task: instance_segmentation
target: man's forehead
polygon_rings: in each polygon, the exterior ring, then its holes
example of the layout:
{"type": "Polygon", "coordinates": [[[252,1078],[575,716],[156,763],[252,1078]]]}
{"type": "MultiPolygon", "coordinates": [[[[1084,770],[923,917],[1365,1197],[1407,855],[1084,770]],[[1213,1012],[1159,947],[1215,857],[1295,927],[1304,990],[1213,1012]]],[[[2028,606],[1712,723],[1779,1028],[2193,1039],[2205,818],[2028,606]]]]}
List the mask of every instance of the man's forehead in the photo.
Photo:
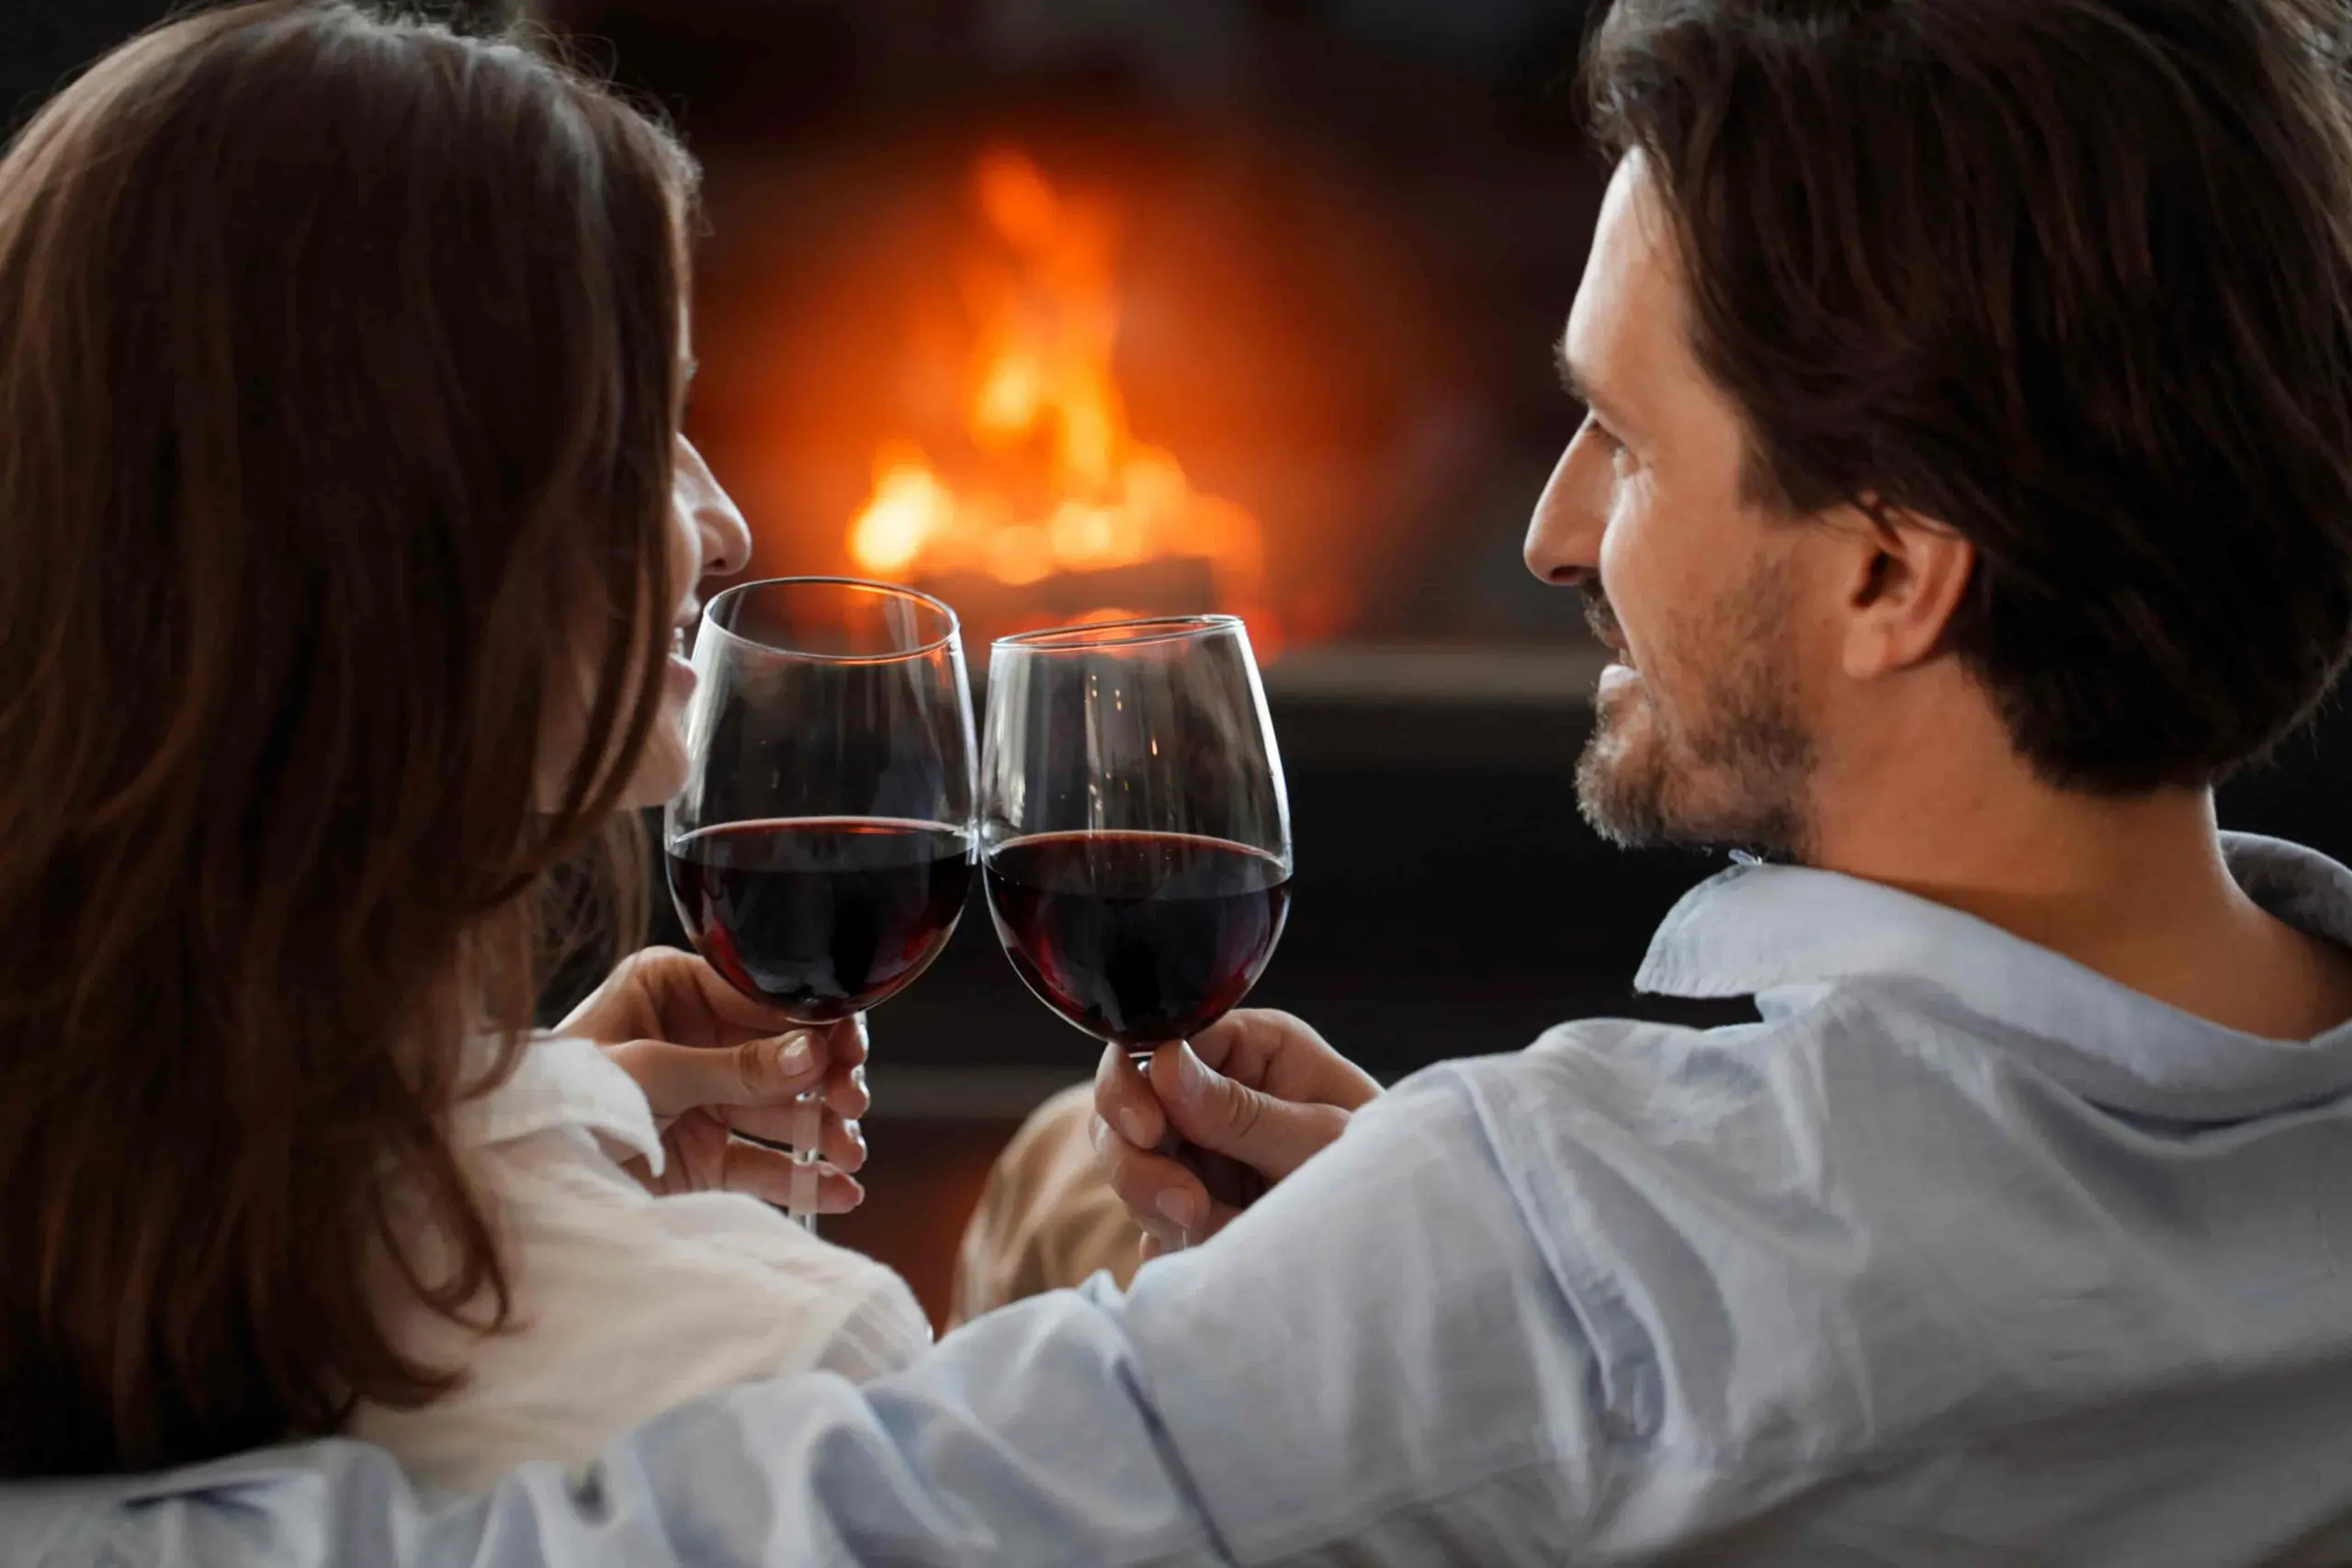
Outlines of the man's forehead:
{"type": "Polygon", "coordinates": [[[1639,369],[1657,367],[1660,355],[1677,362],[1688,356],[1682,328],[1684,301],[1666,211],[1639,152],[1622,160],[1610,183],[1598,220],[1587,268],[1560,344],[1560,358],[1572,381],[1600,400],[1634,397],[1639,369]]]}

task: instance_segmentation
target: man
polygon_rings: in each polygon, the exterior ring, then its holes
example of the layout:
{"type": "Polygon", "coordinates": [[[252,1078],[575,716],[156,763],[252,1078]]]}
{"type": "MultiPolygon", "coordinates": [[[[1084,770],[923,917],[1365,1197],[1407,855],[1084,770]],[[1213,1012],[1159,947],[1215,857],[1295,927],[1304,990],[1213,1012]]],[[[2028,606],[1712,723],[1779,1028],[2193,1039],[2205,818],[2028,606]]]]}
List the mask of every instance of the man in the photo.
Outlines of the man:
{"type": "Polygon", "coordinates": [[[1166,1246],[1223,1225],[1222,1235],[1144,1268],[1125,1295],[1098,1284],[987,1314],[893,1380],[758,1384],[681,1408],[616,1446],[584,1482],[527,1469],[483,1501],[429,1508],[371,1451],[322,1444],[141,1483],[11,1494],[10,1561],[444,1562],[2337,1562],[2352,1549],[2352,874],[2293,847],[2215,834],[2210,784],[2275,740],[2328,686],[2352,635],[2352,138],[2314,8],[2259,0],[1623,0],[1587,62],[1602,136],[1620,159],[1563,355],[1590,411],[1538,506],[1527,554],[1542,576],[1583,588],[1614,648],[1578,798],[1606,832],[1761,849],[1669,915],[1639,978],[1653,990],[1758,997],[1760,1023],[1706,1032],[1605,1021],[1566,1026],[1521,1055],[1444,1066],[1383,1097],[1297,1024],[1253,1014],[1155,1060],[1151,1087],[1106,1070],[1109,1165],[1166,1246]],[[1165,1119],[1278,1179],[1240,1218],[1148,1148],[1165,1119]]]}

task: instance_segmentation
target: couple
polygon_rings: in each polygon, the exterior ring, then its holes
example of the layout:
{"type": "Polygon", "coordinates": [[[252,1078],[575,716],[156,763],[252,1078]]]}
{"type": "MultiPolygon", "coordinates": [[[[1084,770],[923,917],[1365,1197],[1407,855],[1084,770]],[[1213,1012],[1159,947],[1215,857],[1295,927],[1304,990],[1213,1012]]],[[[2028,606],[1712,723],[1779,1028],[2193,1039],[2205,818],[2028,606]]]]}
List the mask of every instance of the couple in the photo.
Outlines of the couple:
{"type": "Polygon", "coordinates": [[[2319,702],[2352,646],[2352,132],[2328,16],[2293,0],[1617,0],[1590,39],[1584,79],[1614,175],[1559,353],[1586,415],[1535,508],[1526,554],[1614,647],[1576,798],[1608,836],[1758,850],[1671,912],[1636,981],[1661,993],[1756,998],[1759,1022],[1708,1032],[1601,1021],[1566,1024],[1519,1055],[1445,1064],[1384,1094],[1296,1020],[1244,1012],[1138,1073],[1106,1053],[1091,1156],[1159,1255],[1121,1292],[1102,1279],[988,1312],[928,1349],[901,1285],[760,1212],[781,1173],[751,1144],[777,1094],[824,1085],[832,1203],[854,1201],[862,1039],[786,1035],[683,956],[631,960],[551,1039],[530,1034],[536,886],[680,772],[670,626],[746,550],[741,524],[680,441],[691,166],[628,108],[521,50],[276,0],[171,23],[67,88],[0,164],[0,1556],[11,1563],[1850,1562],[2329,1563],[2352,1556],[2352,873],[2296,846],[2218,834],[2210,790],[2319,702]],[[1271,1183],[1246,1212],[1156,1150],[1169,1125],[1271,1183]]]}

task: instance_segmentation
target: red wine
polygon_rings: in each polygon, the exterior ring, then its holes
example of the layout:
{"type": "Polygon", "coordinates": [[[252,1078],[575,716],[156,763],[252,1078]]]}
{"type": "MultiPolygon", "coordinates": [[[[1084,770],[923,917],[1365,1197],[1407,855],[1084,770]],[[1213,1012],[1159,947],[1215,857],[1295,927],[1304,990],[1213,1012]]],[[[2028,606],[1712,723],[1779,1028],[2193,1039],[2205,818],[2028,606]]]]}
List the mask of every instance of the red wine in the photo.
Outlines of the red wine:
{"type": "Polygon", "coordinates": [[[699,952],[739,990],[778,1005],[801,1022],[828,1022],[876,1006],[917,977],[949,940],[964,905],[973,867],[969,833],[938,823],[846,818],[738,822],[706,828],[672,843],[666,855],[669,885],[685,927],[699,952]]]}
{"type": "Polygon", "coordinates": [[[1037,996],[1079,1028],[1105,1040],[1137,1045],[1191,1037],[1241,1001],[1261,975],[1280,935],[1288,908],[1290,873],[1277,857],[1225,840],[1171,833],[1072,832],[1029,836],[1000,844],[986,856],[985,879],[993,921],[1016,971],[1037,996]]]}

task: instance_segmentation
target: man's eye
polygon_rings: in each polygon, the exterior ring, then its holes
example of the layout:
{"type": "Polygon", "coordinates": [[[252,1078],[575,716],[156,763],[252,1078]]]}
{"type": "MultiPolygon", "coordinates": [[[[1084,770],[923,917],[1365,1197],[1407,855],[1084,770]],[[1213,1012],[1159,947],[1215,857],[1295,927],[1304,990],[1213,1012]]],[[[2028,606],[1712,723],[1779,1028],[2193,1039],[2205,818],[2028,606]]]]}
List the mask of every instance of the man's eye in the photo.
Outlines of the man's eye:
{"type": "Polygon", "coordinates": [[[1613,470],[1621,478],[1630,474],[1635,466],[1631,454],[1623,442],[1597,420],[1589,416],[1587,425],[1591,434],[1610,456],[1613,470]]]}

